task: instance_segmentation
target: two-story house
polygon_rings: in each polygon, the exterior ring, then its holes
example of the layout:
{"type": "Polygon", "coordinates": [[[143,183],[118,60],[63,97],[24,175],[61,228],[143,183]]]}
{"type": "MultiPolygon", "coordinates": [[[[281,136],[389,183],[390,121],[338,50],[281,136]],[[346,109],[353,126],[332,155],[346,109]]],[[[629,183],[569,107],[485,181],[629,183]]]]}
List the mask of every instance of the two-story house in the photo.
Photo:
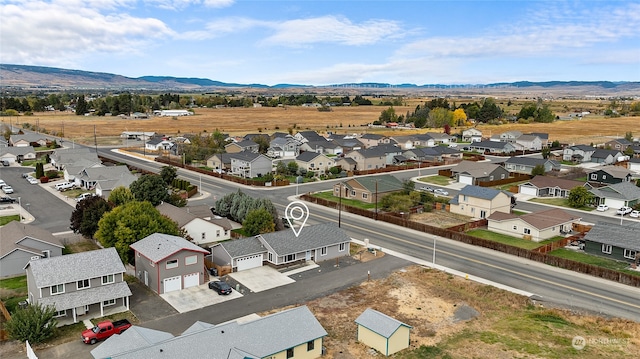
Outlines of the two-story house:
{"type": "Polygon", "coordinates": [[[624,167],[618,166],[608,165],[610,166],[601,166],[595,167],[585,170],[587,177],[587,181],[592,184],[605,184],[605,185],[631,181],[633,175],[631,171],[624,167]]]}
{"type": "Polygon", "coordinates": [[[77,323],[82,315],[86,318],[103,317],[107,311],[111,313],[129,310],[129,298],[132,294],[124,278],[125,268],[115,248],[111,247],[102,249],[34,260],[30,261],[25,267],[27,276],[28,302],[54,307],[56,311],[55,316],[59,318],[67,318],[77,323]]]}
{"type": "Polygon", "coordinates": [[[450,207],[450,212],[464,215],[476,218],[485,218],[496,212],[511,213],[512,197],[510,193],[487,187],[483,187],[467,185],[455,196],[449,201],[450,207]]]}
{"type": "Polygon", "coordinates": [[[482,141],[482,132],[479,130],[475,128],[470,128],[462,131],[462,141],[465,142],[478,142],[482,141]]]}
{"type": "Polygon", "coordinates": [[[204,284],[206,267],[203,259],[209,252],[181,237],[158,233],[154,233],[130,245],[134,252],[136,276],[148,287],[156,293],[161,294],[204,284]]]}
{"type": "Polygon", "coordinates": [[[329,169],[335,165],[334,160],[326,156],[326,155],[314,152],[302,152],[297,156],[295,160],[299,168],[303,168],[309,172],[313,172],[317,175],[327,173],[329,169]]]}
{"type": "Polygon", "coordinates": [[[291,136],[286,137],[277,137],[271,140],[270,145],[267,151],[267,156],[274,158],[291,158],[297,156],[300,152],[300,143],[291,136]]]}
{"type": "MultiPolygon", "coordinates": [[[[193,242],[199,245],[205,245],[220,241],[227,240],[231,238],[230,228],[226,228],[219,224],[207,219],[198,217],[189,211],[190,207],[186,208],[180,208],[166,202],[164,202],[155,207],[161,213],[177,223],[179,227],[188,235],[193,242]]],[[[208,215],[210,218],[213,214],[209,211],[208,215]]]]}
{"type": "Polygon", "coordinates": [[[6,277],[18,275],[23,275],[25,266],[30,260],[58,256],[62,255],[62,251],[64,247],[58,238],[54,236],[49,232],[36,226],[22,223],[16,221],[12,221],[0,227],[0,277],[6,277]]]}
{"type": "Polygon", "coordinates": [[[597,148],[587,145],[575,145],[571,146],[563,148],[563,161],[570,161],[576,163],[591,162],[591,157],[597,148]]]}
{"type": "Polygon", "coordinates": [[[207,159],[207,167],[212,168],[214,172],[221,173],[229,171],[231,168],[231,154],[227,153],[216,153],[207,159]]]}
{"type": "Polygon", "coordinates": [[[625,156],[622,152],[617,150],[601,149],[596,149],[596,151],[592,154],[591,158],[591,162],[598,163],[604,165],[614,164],[622,160],[625,156]]]}
{"type": "Polygon", "coordinates": [[[242,151],[244,152],[232,153],[230,155],[231,165],[230,170],[230,174],[245,178],[252,178],[267,174],[272,172],[272,160],[262,154],[249,151],[242,151]]]}
{"type": "Polygon", "coordinates": [[[241,141],[229,143],[230,144],[225,145],[225,151],[228,153],[251,152],[254,153],[258,153],[259,149],[259,144],[251,140],[241,140],[241,141]]]}

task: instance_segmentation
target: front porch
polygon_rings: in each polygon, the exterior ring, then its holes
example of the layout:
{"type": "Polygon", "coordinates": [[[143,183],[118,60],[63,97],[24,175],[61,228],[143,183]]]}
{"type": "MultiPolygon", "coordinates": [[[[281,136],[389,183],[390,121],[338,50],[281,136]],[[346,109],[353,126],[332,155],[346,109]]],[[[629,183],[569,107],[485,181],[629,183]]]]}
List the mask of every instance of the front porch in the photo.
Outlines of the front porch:
{"type": "Polygon", "coordinates": [[[97,304],[90,306],[89,311],[82,315],[76,315],[75,320],[71,310],[66,310],[66,315],[61,317],[57,317],[57,327],[59,327],[89,320],[103,317],[127,311],[130,309],[124,305],[117,305],[106,307],[104,307],[102,312],[97,304]]]}

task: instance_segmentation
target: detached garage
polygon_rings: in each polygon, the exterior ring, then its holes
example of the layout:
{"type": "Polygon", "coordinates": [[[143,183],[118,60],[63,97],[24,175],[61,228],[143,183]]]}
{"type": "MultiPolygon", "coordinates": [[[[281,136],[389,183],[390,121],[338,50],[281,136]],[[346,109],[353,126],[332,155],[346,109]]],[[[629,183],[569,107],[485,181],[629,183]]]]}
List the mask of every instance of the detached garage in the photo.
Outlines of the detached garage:
{"type": "Polygon", "coordinates": [[[357,340],[387,356],[409,347],[410,341],[409,333],[412,327],[373,309],[367,308],[355,321],[357,328],[357,340]]]}
{"type": "Polygon", "coordinates": [[[129,246],[135,251],[135,266],[136,276],[152,290],[159,294],[166,293],[204,284],[206,268],[204,258],[209,252],[181,237],[158,233],[154,233],[129,246]]]}

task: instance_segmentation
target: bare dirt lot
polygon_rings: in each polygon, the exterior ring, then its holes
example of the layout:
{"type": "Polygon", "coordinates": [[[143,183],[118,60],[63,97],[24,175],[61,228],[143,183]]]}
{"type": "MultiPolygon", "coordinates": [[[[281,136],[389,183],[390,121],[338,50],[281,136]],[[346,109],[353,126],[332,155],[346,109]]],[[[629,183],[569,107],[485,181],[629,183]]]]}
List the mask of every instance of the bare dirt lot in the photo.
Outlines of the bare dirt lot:
{"type": "Polygon", "coordinates": [[[640,356],[640,323],[619,319],[608,319],[564,310],[544,308],[532,304],[524,297],[437,271],[415,266],[397,272],[385,279],[365,282],[358,286],[306,303],[329,334],[324,343],[330,358],[368,358],[381,356],[356,340],[356,325],[353,321],[367,308],[374,308],[411,326],[410,348],[396,354],[398,358],[629,358],[640,356]],[[587,346],[580,351],[572,347],[572,340],[576,335],[585,338],[587,346]]]}

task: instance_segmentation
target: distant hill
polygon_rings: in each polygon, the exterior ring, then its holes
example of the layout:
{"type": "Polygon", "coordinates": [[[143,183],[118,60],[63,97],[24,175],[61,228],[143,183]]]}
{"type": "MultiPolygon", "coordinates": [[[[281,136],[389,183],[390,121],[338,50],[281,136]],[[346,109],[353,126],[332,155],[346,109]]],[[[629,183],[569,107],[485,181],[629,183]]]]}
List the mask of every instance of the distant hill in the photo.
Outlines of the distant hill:
{"type": "Polygon", "coordinates": [[[323,86],[314,86],[299,84],[280,84],[276,85],[227,83],[204,78],[188,78],[165,76],[145,76],[134,78],[108,73],[95,72],[48,67],[7,64],[0,64],[0,88],[61,90],[65,89],[150,90],[166,91],[171,90],[194,91],[221,88],[289,89],[303,88],[332,89],[338,88],[363,91],[368,90],[401,90],[412,91],[445,89],[449,91],[458,90],[499,89],[503,90],[514,89],[561,89],[573,91],[579,90],[612,93],[635,91],[640,90],[640,82],[582,81],[555,81],[537,82],[521,81],[509,83],[477,84],[460,85],[430,84],[419,85],[406,83],[402,84],[374,83],[346,83],[323,86]]]}

